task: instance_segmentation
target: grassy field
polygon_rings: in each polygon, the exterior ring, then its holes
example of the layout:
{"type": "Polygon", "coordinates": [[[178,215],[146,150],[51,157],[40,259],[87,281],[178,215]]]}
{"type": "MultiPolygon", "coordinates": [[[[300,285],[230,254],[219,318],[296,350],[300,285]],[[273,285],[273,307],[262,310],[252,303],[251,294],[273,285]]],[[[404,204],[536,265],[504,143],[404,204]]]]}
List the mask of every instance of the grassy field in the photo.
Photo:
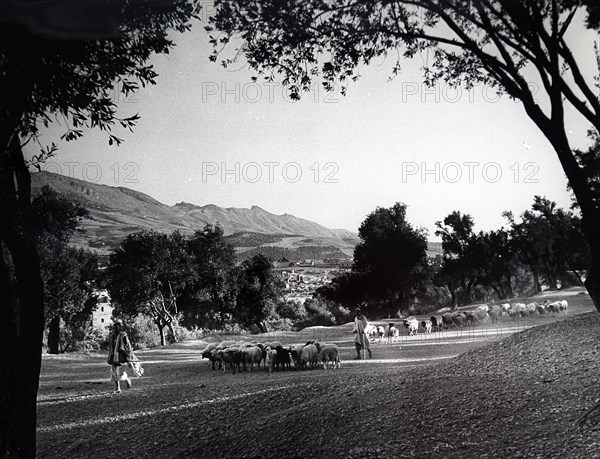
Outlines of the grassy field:
{"type": "MultiPolygon", "coordinates": [[[[133,388],[114,395],[104,355],[80,355],[44,356],[38,401],[38,457],[417,457],[430,458],[463,457],[600,457],[600,440],[594,421],[574,430],[574,422],[600,398],[600,321],[588,296],[575,289],[555,295],[569,300],[569,313],[565,316],[532,316],[526,319],[503,319],[499,325],[488,324],[411,337],[402,334],[399,344],[372,344],[373,359],[356,360],[350,324],[338,327],[314,327],[298,333],[285,332],[248,336],[248,340],[279,341],[288,344],[315,339],[339,344],[343,367],[334,371],[246,372],[234,375],[211,370],[206,360],[201,360],[200,353],[207,342],[194,341],[138,352],[146,371],[145,377],[133,380],[133,388]]],[[[226,339],[232,336],[210,336],[206,341],[226,339]]]]}

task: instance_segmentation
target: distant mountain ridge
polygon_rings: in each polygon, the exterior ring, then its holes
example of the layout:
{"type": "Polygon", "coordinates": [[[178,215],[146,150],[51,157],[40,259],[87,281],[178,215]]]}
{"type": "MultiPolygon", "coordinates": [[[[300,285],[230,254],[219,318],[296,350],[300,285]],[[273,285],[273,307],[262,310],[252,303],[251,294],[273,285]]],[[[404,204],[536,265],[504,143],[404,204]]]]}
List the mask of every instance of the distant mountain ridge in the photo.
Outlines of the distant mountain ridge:
{"type": "Polygon", "coordinates": [[[263,245],[293,248],[309,246],[326,248],[327,252],[337,249],[350,256],[358,240],[357,235],[347,230],[327,228],[317,223],[288,214],[276,215],[256,206],[249,208],[222,208],[213,204],[201,206],[183,202],[171,206],[161,203],[147,194],[123,187],[114,187],[90,182],[44,171],[32,174],[32,191],[35,196],[46,183],[58,192],[65,194],[88,209],[93,219],[84,221],[85,233],[76,235],[73,242],[79,246],[90,247],[102,252],[107,252],[117,247],[127,234],[146,229],[152,229],[167,233],[178,230],[187,235],[209,224],[220,223],[226,235],[231,236],[234,244],[249,244],[236,247],[251,249],[263,245]]]}

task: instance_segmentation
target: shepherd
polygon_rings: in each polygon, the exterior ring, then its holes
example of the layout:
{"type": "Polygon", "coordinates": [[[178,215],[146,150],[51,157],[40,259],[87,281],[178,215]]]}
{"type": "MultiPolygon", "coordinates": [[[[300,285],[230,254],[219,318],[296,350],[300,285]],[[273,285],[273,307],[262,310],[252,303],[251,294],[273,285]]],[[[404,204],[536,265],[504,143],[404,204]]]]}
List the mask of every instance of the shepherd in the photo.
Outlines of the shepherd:
{"type": "Polygon", "coordinates": [[[365,331],[368,326],[368,322],[367,318],[363,315],[361,309],[357,307],[356,311],[355,324],[355,346],[357,353],[356,359],[361,359],[361,351],[367,350],[370,358],[372,358],[372,353],[370,349],[370,344],[369,339],[365,331]]]}
{"type": "Polygon", "coordinates": [[[111,367],[111,381],[115,382],[116,388],[115,393],[121,393],[121,389],[120,385],[121,381],[126,382],[127,388],[132,388],[132,381],[126,371],[128,367],[132,374],[138,377],[142,376],[144,371],[138,359],[134,353],[129,339],[124,329],[124,325],[121,319],[116,319],[113,324],[112,331],[109,337],[109,352],[107,362],[111,367]]]}

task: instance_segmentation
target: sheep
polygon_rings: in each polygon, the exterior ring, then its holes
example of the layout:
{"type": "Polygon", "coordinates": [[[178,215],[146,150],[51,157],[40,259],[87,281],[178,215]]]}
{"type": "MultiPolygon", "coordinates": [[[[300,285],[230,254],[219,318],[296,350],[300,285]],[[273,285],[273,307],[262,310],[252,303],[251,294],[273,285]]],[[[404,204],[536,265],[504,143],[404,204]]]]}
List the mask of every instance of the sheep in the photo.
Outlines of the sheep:
{"type": "Polygon", "coordinates": [[[555,301],[547,305],[547,308],[552,314],[557,315],[561,314],[562,312],[567,313],[568,306],[568,302],[565,300],[561,300],[559,301],[555,301]]]}
{"type": "Polygon", "coordinates": [[[426,319],[422,321],[421,324],[426,334],[428,334],[432,332],[432,321],[428,319],[426,319]]]}
{"type": "Polygon", "coordinates": [[[493,305],[488,313],[489,316],[491,320],[494,324],[498,322],[499,318],[502,314],[502,309],[501,305],[493,305]]]}
{"type": "Polygon", "coordinates": [[[476,311],[483,311],[487,313],[489,312],[490,308],[487,304],[481,304],[483,305],[479,305],[475,310],[476,311]]]}
{"type": "Polygon", "coordinates": [[[215,363],[219,362],[218,363],[218,368],[222,370],[223,364],[222,359],[219,357],[218,352],[219,352],[216,348],[208,352],[207,358],[209,359],[209,360],[211,364],[213,372],[215,369],[215,363]]]}
{"type": "Polygon", "coordinates": [[[256,345],[252,347],[244,348],[242,351],[242,358],[245,369],[248,364],[250,366],[250,370],[253,371],[254,369],[254,364],[258,364],[258,368],[260,369],[261,361],[263,360],[263,356],[262,349],[256,345]]]}
{"type": "Polygon", "coordinates": [[[379,342],[382,343],[385,334],[385,330],[383,326],[378,326],[376,327],[377,333],[378,338],[379,336],[379,342]]]}
{"type": "Polygon", "coordinates": [[[300,364],[302,368],[306,368],[310,363],[311,368],[314,368],[318,361],[318,357],[319,351],[315,344],[307,344],[302,350],[300,358],[300,364]]]}
{"type": "Polygon", "coordinates": [[[453,322],[458,326],[462,326],[466,321],[467,320],[466,315],[464,312],[455,312],[452,316],[453,322]]]}
{"type": "Polygon", "coordinates": [[[371,324],[370,324],[365,327],[364,332],[367,336],[370,340],[371,339],[377,336],[377,327],[371,324]]]}
{"type": "Polygon", "coordinates": [[[509,316],[513,318],[516,318],[520,316],[524,316],[523,311],[526,311],[526,305],[523,303],[514,303],[516,304],[512,305],[510,310],[509,311],[509,316]]]}
{"type": "Polygon", "coordinates": [[[222,349],[217,351],[217,356],[224,362],[223,368],[223,372],[227,371],[226,370],[226,364],[229,363],[232,369],[234,375],[237,367],[238,371],[239,371],[242,360],[242,353],[240,349],[231,347],[230,348],[222,349]]]}
{"type": "Polygon", "coordinates": [[[501,309],[503,315],[510,315],[511,305],[508,303],[504,303],[500,305],[501,309]]]}
{"type": "Polygon", "coordinates": [[[486,304],[486,309],[478,308],[474,311],[474,313],[477,319],[477,321],[481,321],[479,322],[486,320],[489,314],[489,309],[486,304]]]}
{"type": "Polygon", "coordinates": [[[304,346],[303,344],[296,344],[289,347],[290,355],[294,363],[295,368],[300,368],[300,358],[302,350],[304,346]]]}
{"type": "Polygon", "coordinates": [[[547,311],[547,301],[545,301],[542,303],[537,305],[536,307],[538,314],[542,315],[546,313],[547,311]]]}
{"type": "Polygon", "coordinates": [[[432,316],[430,319],[432,323],[433,327],[435,331],[441,331],[443,326],[443,321],[442,316],[432,316]]]}
{"type": "Polygon", "coordinates": [[[269,372],[273,372],[272,371],[275,366],[277,357],[277,353],[276,349],[272,349],[271,347],[266,347],[265,352],[266,353],[265,360],[265,366],[268,370],[269,372]]]}
{"type": "Polygon", "coordinates": [[[537,303],[535,302],[531,302],[533,303],[528,303],[525,308],[528,315],[532,315],[536,313],[537,309],[537,303]]]}
{"type": "Polygon", "coordinates": [[[406,319],[403,320],[404,327],[408,329],[409,335],[410,336],[416,335],[418,330],[419,323],[417,319],[411,316],[406,319]]]}
{"type": "Polygon", "coordinates": [[[475,312],[476,311],[467,311],[463,314],[465,314],[467,323],[472,324],[474,324],[476,321],[477,323],[478,318],[475,312]]]}
{"type": "Polygon", "coordinates": [[[279,346],[283,347],[282,343],[281,343],[278,341],[274,341],[272,342],[268,342],[264,343],[264,347],[266,348],[269,347],[272,349],[274,349],[279,346]]]}
{"type": "Polygon", "coordinates": [[[274,349],[276,350],[276,354],[274,366],[279,372],[279,369],[283,370],[288,369],[289,371],[291,367],[291,363],[289,350],[285,349],[281,346],[278,346],[274,349]]]}
{"type": "Polygon", "coordinates": [[[334,344],[323,344],[318,354],[318,359],[322,362],[324,369],[328,370],[328,363],[331,363],[331,369],[340,368],[340,364],[339,351],[338,346],[334,344]]]}
{"type": "Polygon", "coordinates": [[[449,313],[446,313],[442,315],[442,319],[443,323],[444,324],[446,329],[453,325],[454,321],[453,320],[453,315],[449,313]]]}
{"type": "Polygon", "coordinates": [[[386,327],[386,331],[387,343],[389,344],[394,342],[394,340],[399,340],[399,331],[394,324],[395,323],[389,323],[386,327]]]}
{"type": "Polygon", "coordinates": [[[564,313],[566,315],[568,311],[568,304],[567,300],[561,300],[559,303],[559,305],[560,313],[564,313]]]}
{"type": "Polygon", "coordinates": [[[215,363],[217,360],[216,352],[214,352],[217,346],[217,343],[209,343],[201,353],[201,358],[205,360],[205,358],[209,360],[209,365],[211,365],[213,370],[215,369],[215,363]]]}

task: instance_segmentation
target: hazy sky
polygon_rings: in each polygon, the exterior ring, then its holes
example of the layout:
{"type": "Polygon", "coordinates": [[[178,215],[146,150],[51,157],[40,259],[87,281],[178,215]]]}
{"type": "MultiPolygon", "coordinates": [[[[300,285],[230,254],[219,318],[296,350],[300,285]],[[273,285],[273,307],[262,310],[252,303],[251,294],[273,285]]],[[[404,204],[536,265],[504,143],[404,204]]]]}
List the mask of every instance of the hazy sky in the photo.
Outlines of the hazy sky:
{"type": "MultiPolygon", "coordinates": [[[[113,186],[123,186],[144,192],[169,205],[184,201],[199,205],[214,204],[225,207],[248,207],[256,205],[276,214],[288,213],[332,227],[356,230],[367,214],[379,206],[390,206],[399,201],[407,203],[409,222],[429,229],[433,240],[434,223],[456,209],[474,216],[477,231],[497,228],[505,223],[500,213],[507,209],[519,214],[530,206],[536,194],[544,195],[566,208],[571,204],[564,174],[552,147],[526,115],[520,104],[505,96],[499,99],[491,88],[477,87],[471,93],[442,86],[429,91],[420,84],[421,58],[405,62],[401,76],[388,82],[392,59],[360,68],[361,78],[351,85],[346,96],[317,89],[298,102],[291,102],[280,84],[251,83],[252,72],[241,64],[229,71],[207,60],[210,52],[205,31],[198,25],[190,34],[174,36],[177,45],[169,56],[156,56],[151,60],[159,74],[157,85],[141,90],[127,100],[119,100],[121,117],[137,113],[142,116],[134,132],[114,132],[125,141],[120,147],[109,146],[105,134],[89,131],[82,140],[68,143],[59,142],[60,152],[44,169],[113,186]]],[[[581,61],[594,71],[593,34],[581,31],[571,37],[581,61]]],[[[588,144],[586,123],[572,112],[568,114],[568,129],[574,146],[584,148],[588,144]]],[[[59,126],[45,133],[42,140],[49,143],[65,130],[59,126]]]]}

